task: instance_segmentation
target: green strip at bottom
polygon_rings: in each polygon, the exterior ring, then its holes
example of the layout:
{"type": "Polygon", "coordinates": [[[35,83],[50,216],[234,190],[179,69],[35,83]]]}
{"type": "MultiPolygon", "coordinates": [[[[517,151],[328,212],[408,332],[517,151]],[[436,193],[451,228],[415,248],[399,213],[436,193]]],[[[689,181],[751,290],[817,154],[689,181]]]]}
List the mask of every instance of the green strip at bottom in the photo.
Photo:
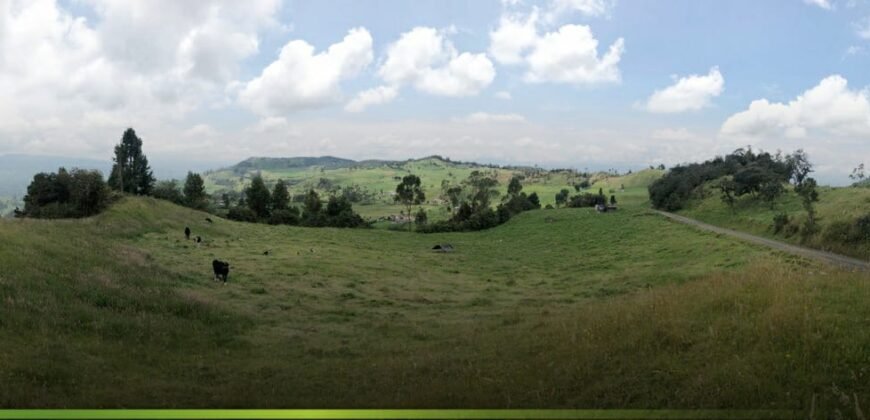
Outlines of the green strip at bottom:
{"type": "Polygon", "coordinates": [[[484,409],[453,410],[449,409],[340,409],[330,410],[308,409],[107,409],[0,409],[0,420],[23,419],[75,420],[82,419],[475,419],[539,419],[543,420],[582,419],[780,419],[801,417],[800,412],[787,410],[580,410],[518,409],[514,410],[484,409]]]}

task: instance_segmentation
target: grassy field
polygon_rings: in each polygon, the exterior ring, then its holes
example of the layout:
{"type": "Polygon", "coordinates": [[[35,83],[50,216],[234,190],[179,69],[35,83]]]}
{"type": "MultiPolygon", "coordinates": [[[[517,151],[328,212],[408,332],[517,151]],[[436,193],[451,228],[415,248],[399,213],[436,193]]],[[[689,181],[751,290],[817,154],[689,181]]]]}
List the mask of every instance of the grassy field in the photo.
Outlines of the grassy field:
{"type": "Polygon", "coordinates": [[[845,273],[670,222],[645,210],[643,188],[628,188],[616,213],[600,214],[585,208],[525,212],[504,225],[484,232],[428,235],[382,230],[310,229],[203,220],[208,215],[151,199],[127,198],[98,217],[76,221],[6,220],[0,226],[0,407],[463,407],[806,408],[815,393],[818,406],[837,411],[870,406],[870,336],[867,275],[845,273]],[[212,282],[210,262],[217,257],[233,264],[227,286],[212,282]],[[183,239],[184,225],[206,239],[199,247],[183,239]],[[450,254],[432,253],[431,246],[447,241],[457,248],[450,254]]]}
{"type": "Polygon", "coordinates": [[[772,206],[750,196],[745,196],[737,200],[733,209],[729,208],[719,197],[717,191],[707,186],[707,197],[700,200],[693,200],[687,208],[678,213],[716,225],[728,227],[796,244],[800,244],[861,258],[870,258],[870,242],[845,244],[840,241],[827,238],[827,230],[833,222],[842,221],[850,222],[859,217],[870,213],[870,188],[842,187],[819,187],[819,202],[814,204],[818,213],[817,219],[821,229],[818,234],[805,239],[799,234],[774,234],[772,226],[774,216],[781,213],[788,214],[795,224],[800,226],[806,218],[806,213],[801,204],[799,198],[791,189],[772,206]]]}

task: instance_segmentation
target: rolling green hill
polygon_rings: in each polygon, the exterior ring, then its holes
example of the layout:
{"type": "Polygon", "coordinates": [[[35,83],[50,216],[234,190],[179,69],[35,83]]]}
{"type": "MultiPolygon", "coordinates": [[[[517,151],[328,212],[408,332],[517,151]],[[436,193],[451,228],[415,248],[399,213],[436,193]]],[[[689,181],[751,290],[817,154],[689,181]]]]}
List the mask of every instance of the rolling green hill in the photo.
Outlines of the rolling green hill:
{"type": "Polygon", "coordinates": [[[863,274],[846,273],[675,224],[647,211],[640,188],[627,191],[619,212],[599,214],[589,209],[538,210],[521,214],[500,227],[481,232],[422,235],[382,230],[279,227],[225,221],[204,222],[206,215],[154,199],[126,198],[97,217],[80,220],[4,220],[0,229],[0,407],[454,407],[805,408],[815,393],[818,407],[840,408],[841,395],[857,396],[862,407],[870,406],[867,356],[870,289],[863,274]],[[212,282],[210,262],[215,257],[232,263],[228,285],[212,282]],[[199,247],[183,238],[185,225],[206,240],[199,247]],[[435,243],[452,243],[456,252],[441,254],[429,250],[435,243]]]}
{"type": "MultiPolygon", "coordinates": [[[[514,174],[524,175],[524,191],[528,193],[537,192],[543,205],[553,204],[555,195],[563,188],[569,188],[574,193],[574,184],[580,181],[580,174],[573,171],[551,171],[530,167],[501,167],[450,161],[434,156],[425,158],[402,161],[390,161],[372,160],[359,162],[333,157],[307,158],[250,158],[232,167],[204,173],[207,192],[216,197],[227,191],[241,192],[249,183],[252,177],[259,173],[270,184],[282,179],[288,184],[291,195],[299,195],[312,188],[325,195],[343,188],[355,188],[363,198],[355,205],[355,209],[365,217],[373,219],[399,213],[401,207],[394,204],[392,194],[403,176],[412,173],[421,177],[427,198],[426,208],[430,213],[430,219],[435,220],[446,218],[448,214],[440,199],[442,180],[458,185],[473,171],[480,170],[496,176],[500,183],[499,190],[504,195],[509,180],[514,174]]],[[[659,170],[644,170],[621,178],[604,173],[590,174],[590,180],[610,189],[620,188],[620,179],[626,188],[645,187],[662,174],[659,170]]]]}

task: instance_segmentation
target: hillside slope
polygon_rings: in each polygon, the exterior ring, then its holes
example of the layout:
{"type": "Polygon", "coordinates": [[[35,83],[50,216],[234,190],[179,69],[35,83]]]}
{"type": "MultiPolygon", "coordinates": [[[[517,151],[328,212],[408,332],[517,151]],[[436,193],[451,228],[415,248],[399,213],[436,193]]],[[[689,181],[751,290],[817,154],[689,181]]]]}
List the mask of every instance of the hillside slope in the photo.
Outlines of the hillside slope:
{"type": "Polygon", "coordinates": [[[820,232],[805,238],[797,231],[806,219],[806,213],[801,204],[799,197],[789,188],[784,196],[777,200],[773,206],[747,195],[738,199],[732,209],[722,202],[716,190],[710,185],[705,185],[705,198],[692,200],[686,208],[678,213],[712,224],[726,227],[797,244],[865,259],[870,258],[870,236],[858,241],[847,240],[838,225],[853,225],[859,217],[870,215],[870,189],[857,187],[819,187],[819,200],[815,205],[820,232]],[[778,233],[774,232],[773,223],[774,217],[780,214],[786,214],[791,221],[791,229],[786,228],[778,233]]]}
{"type": "Polygon", "coordinates": [[[98,217],[76,221],[0,221],[0,343],[0,406],[151,407],[746,407],[801,407],[814,392],[821,395],[819,404],[838,404],[837,396],[827,391],[832,383],[868,404],[866,352],[870,339],[864,325],[870,317],[870,291],[864,279],[669,222],[635,205],[603,215],[586,208],[525,212],[501,227],[478,233],[426,235],[376,230],[306,229],[203,220],[207,215],[152,199],[128,198],[98,217]],[[233,265],[227,286],[212,282],[210,262],[217,257],[233,265]],[[183,239],[184,225],[206,240],[199,247],[183,239]],[[431,245],[448,242],[456,246],[453,254],[432,253],[431,245]]]}

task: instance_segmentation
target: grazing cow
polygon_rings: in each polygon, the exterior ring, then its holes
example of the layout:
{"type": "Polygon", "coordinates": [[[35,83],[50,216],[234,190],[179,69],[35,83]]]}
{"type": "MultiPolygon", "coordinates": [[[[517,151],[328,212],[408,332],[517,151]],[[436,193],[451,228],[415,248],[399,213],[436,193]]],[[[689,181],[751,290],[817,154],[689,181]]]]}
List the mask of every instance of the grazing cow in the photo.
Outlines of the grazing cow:
{"type": "Polygon", "coordinates": [[[213,261],[214,281],[221,281],[225,284],[227,281],[229,270],[229,263],[225,262],[215,259],[213,261]]]}
{"type": "Polygon", "coordinates": [[[268,256],[270,254],[270,250],[266,250],[268,251],[264,251],[263,254],[264,256],[268,256]]]}
{"type": "Polygon", "coordinates": [[[209,223],[213,223],[213,220],[211,218],[207,217],[206,216],[205,221],[207,221],[209,223]]]}
{"type": "Polygon", "coordinates": [[[185,227],[184,232],[186,239],[189,240],[190,238],[191,231],[189,227],[185,227]]]}

